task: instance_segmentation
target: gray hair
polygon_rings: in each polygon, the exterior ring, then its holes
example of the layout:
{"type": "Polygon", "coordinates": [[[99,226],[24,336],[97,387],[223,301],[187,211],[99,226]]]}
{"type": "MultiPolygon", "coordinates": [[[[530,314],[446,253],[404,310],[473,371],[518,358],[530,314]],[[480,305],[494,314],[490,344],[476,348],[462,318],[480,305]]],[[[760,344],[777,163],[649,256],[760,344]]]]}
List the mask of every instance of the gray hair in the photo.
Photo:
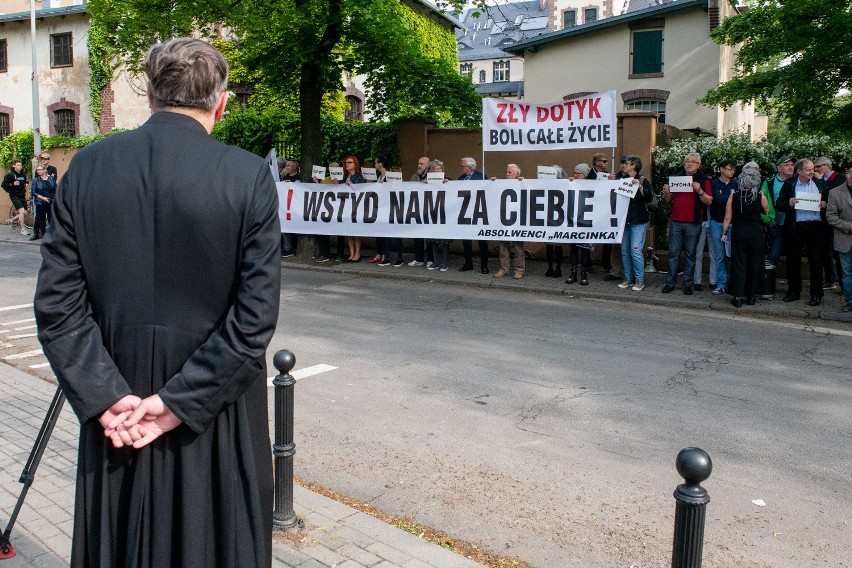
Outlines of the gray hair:
{"type": "Polygon", "coordinates": [[[686,155],[684,159],[688,158],[692,158],[697,159],[701,164],[702,162],[702,157],[700,153],[696,152],[691,152],[686,155]]]}
{"type": "Polygon", "coordinates": [[[462,163],[474,170],[476,169],[477,163],[475,159],[471,157],[463,157],[461,160],[462,163]]]}
{"type": "Polygon", "coordinates": [[[742,166],[741,175],[746,172],[755,172],[759,175],[762,175],[760,170],[760,166],[754,161],[749,161],[742,166]]]}
{"type": "Polygon", "coordinates": [[[435,159],[430,162],[429,166],[429,170],[430,172],[434,170],[434,168],[439,167],[443,169],[444,167],[444,162],[440,160],[435,159]]]}
{"type": "Polygon", "coordinates": [[[166,42],[153,45],[146,54],[144,64],[155,107],[184,107],[201,109],[209,112],[215,109],[221,95],[227,88],[228,74],[228,65],[223,55],[215,48],[202,40],[190,38],[175,38],[166,42]]]}
{"type": "Polygon", "coordinates": [[[813,161],[815,166],[826,165],[830,168],[833,167],[833,161],[829,158],[827,157],[822,156],[818,157],[816,157],[813,161]]]}
{"type": "Polygon", "coordinates": [[[752,191],[759,187],[761,180],[761,176],[759,172],[751,169],[746,169],[745,165],[738,179],[739,187],[741,191],[752,191]]]}
{"type": "Polygon", "coordinates": [[[807,158],[800,158],[795,164],[794,169],[797,174],[803,168],[806,163],[810,163],[814,164],[812,160],[807,158]]]}

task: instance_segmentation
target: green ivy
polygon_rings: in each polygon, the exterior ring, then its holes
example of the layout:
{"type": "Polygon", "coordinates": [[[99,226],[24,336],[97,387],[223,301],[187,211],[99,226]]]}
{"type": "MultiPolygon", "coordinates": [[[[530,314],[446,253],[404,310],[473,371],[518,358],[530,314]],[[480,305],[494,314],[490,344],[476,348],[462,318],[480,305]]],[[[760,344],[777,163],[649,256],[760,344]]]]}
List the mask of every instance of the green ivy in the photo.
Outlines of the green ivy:
{"type": "MultiPolygon", "coordinates": [[[[33,130],[13,132],[0,142],[0,166],[8,171],[11,167],[12,160],[19,159],[23,162],[24,171],[29,178],[32,174],[31,165],[34,156],[33,149],[33,130]]],[[[105,135],[98,134],[78,138],[62,136],[41,136],[41,145],[43,150],[60,147],[71,148],[79,148],[87,146],[105,137],[105,135]]],[[[120,129],[116,129],[113,133],[123,131],[120,129]]]]}
{"type": "Polygon", "coordinates": [[[101,98],[102,93],[111,83],[114,70],[114,48],[109,44],[108,35],[97,18],[91,18],[88,36],[88,59],[90,70],[90,80],[89,84],[90,92],[89,111],[95,123],[99,125],[102,107],[101,98]]]}

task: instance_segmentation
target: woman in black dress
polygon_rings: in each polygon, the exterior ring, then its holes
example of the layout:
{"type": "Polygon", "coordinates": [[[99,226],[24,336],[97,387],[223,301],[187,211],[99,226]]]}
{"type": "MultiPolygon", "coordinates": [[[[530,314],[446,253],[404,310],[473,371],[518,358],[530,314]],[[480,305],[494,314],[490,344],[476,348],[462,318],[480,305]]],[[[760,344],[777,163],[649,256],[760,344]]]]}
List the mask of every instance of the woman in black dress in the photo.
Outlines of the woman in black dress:
{"type": "Polygon", "coordinates": [[[732,269],[729,290],[732,296],[731,304],[738,308],[742,306],[743,300],[753,306],[756,302],[756,292],[759,280],[759,272],[763,264],[764,231],[761,214],[767,214],[769,205],[765,195],[760,190],[761,177],[754,171],[744,170],[739,177],[739,188],[732,192],[726,206],[726,212],[723,224],[722,240],[727,241],[727,227],[731,227],[731,247],[732,269]]]}

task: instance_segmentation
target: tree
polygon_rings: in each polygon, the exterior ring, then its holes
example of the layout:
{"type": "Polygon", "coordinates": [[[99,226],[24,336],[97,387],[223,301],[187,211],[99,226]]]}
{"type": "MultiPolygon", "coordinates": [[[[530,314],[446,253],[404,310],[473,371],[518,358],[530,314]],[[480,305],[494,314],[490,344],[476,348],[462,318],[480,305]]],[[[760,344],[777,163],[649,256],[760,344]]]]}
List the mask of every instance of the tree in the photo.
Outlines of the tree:
{"type": "Polygon", "coordinates": [[[699,102],[707,105],[729,107],[742,101],[755,100],[766,108],[789,120],[791,128],[815,133],[848,132],[852,124],[852,105],[847,98],[837,98],[840,91],[852,89],[852,7],[847,0],[758,0],[743,13],[726,18],[710,35],[717,43],[732,46],[742,45],[734,61],[741,71],[731,80],[710,91],[699,102]],[[765,65],[773,60],[781,62],[776,65],[765,65]]]}

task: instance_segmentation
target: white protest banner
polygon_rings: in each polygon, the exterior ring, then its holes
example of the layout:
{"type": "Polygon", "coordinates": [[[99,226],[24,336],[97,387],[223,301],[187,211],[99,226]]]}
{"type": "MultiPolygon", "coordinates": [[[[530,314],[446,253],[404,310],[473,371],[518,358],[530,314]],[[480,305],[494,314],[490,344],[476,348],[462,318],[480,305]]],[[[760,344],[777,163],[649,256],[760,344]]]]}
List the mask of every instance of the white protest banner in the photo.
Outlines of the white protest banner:
{"type": "Polygon", "coordinates": [[[543,166],[539,165],[541,166],[537,166],[537,178],[541,180],[542,179],[556,179],[557,171],[556,167],[550,166],[543,166]]]}
{"type": "Polygon", "coordinates": [[[797,210],[808,211],[814,211],[819,212],[820,210],[821,194],[817,192],[812,193],[806,192],[797,192],[795,197],[798,199],[798,203],[796,203],[794,208],[797,210]]]}
{"type": "Polygon", "coordinates": [[[445,177],[444,172],[427,172],[427,183],[431,185],[442,185],[444,181],[445,177]]]}
{"type": "Polygon", "coordinates": [[[331,179],[341,181],[343,177],[344,172],[343,167],[333,167],[329,166],[329,174],[331,179]]]}
{"type": "Polygon", "coordinates": [[[670,188],[670,192],[693,192],[693,178],[690,176],[671,176],[668,181],[670,188]]]}
{"type": "Polygon", "coordinates": [[[536,104],[483,97],[482,146],[485,151],[545,150],[611,147],[616,145],[616,95],[614,90],[554,103],[536,104]]]}
{"type": "Polygon", "coordinates": [[[278,187],[282,232],[303,234],[376,236],[381,237],[535,241],[561,243],[620,243],[629,199],[614,192],[620,180],[527,180],[450,181],[439,186],[413,182],[388,182],[381,184],[330,185],[325,184],[278,182],[278,187]]]}
{"type": "Polygon", "coordinates": [[[326,168],[323,166],[318,166],[314,165],[312,168],[312,178],[315,178],[321,181],[326,177],[326,168]]]}
{"type": "Polygon", "coordinates": [[[604,180],[609,179],[609,173],[607,172],[596,172],[596,179],[600,180],[604,180]]]}
{"type": "Polygon", "coordinates": [[[385,182],[398,181],[402,181],[403,177],[401,172],[397,172],[387,171],[385,175],[385,182]]]}
{"type": "Polygon", "coordinates": [[[361,167],[361,173],[365,180],[370,181],[377,181],[377,173],[375,168],[361,167]]]}
{"type": "Polygon", "coordinates": [[[620,195],[623,195],[627,197],[632,199],[635,195],[638,190],[638,185],[633,183],[633,178],[627,178],[619,180],[621,183],[615,188],[615,192],[620,195]]]}

